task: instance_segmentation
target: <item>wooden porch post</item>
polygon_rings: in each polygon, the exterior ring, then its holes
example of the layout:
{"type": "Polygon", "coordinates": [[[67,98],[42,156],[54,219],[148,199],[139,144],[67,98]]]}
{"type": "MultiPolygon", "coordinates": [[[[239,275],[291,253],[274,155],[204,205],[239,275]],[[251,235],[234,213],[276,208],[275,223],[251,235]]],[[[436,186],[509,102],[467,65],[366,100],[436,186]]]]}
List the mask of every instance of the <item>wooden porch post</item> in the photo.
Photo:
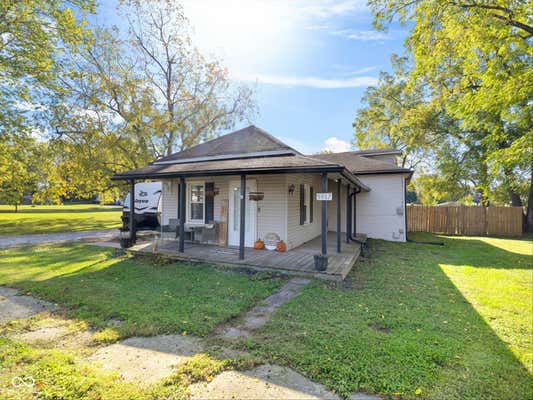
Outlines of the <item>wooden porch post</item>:
{"type": "MultiPolygon", "coordinates": [[[[322,201],[321,226],[321,252],[322,256],[327,256],[327,201],[322,201]]],[[[327,172],[322,172],[322,192],[325,193],[328,191],[328,179],[327,172]]]]}
{"type": "Polygon", "coordinates": [[[347,186],[347,194],[346,211],[347,209],[346,216],[346,243],[350,243],[351,233],[351,216],[352,212],[351,193],[351,186],[349,183],[347,186]]]}
{"type": "Polygon", "coordinates": [[[130,241],[133,245],[136,241],[136,237],[135,214],[135,181],[133,178],[130,182],[130,217],[129,221],[130,241]]]}
{"type": "Polygon", "coordinates": [[[239,242],[239,259],[242,260],[244,259],[245,245],[245,225],[246,203],[245,199],[246,195],[246,176],[241,174],[240,191],[240,228],[239,235],[240,233],[239,242]]]}
{"type": "Polygon", "coordinates": [[[342,183],[340,177],[337,181],[337,252],[340,253],[341,251],[341,193],[342,183]]]}
{"type": "Polygon", "coordinates": [[[186,193],[185,178],[180,176],[179,191],[179,232],[179,252],[184,254],[184,244],[185,224],[185,220],[186,220],[185,216],[186,210],[185,212],[186,193]]]}

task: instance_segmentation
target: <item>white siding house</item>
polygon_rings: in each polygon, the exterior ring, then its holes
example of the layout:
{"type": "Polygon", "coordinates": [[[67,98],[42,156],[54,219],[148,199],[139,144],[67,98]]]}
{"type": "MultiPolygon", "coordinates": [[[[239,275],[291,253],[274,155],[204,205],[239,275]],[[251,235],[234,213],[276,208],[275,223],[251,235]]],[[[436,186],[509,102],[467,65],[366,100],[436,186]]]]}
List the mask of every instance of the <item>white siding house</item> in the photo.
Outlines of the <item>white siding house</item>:
{"type": "MultiPolygon", "coordinates": [[[[345,259],[356,260],[362,237],[399,241],[406,241],[405,186],[413,171],[398,166],[396,162],[399,152],[395,150],[370,150],[327,154],[303,155],[257,127],[251,126],[160,159],[145,167],[115,175],[113,179],[129,180],[132,186],[137,179],[150,179],[162,182],[161,209],[161,231],[174,231],[173,239],[179,238],[178,253],[185,254],[185,239],[190,245],[216,245],[227,249],[214,251],[215,257],[231,254],[238,248],[238,260],[244,260],[244,247],[253,247],[256,240],[265,238],[270,233],[276,234],[289,251],[301,252],[293,258],[285,259],[289,269],[306,259],[308,264],[314,261],[319,269],[322,260],[328,260],[328,242],[338,256],[330,273],[346,276],[345,259]],[[331,194],[331,201],[318,201],[316,195],[323,192],[322,181],[327,179],[327,194],[331,194]],[[184,184],[183,205],[179,200],[180,182],[184,184]],[[352,252],[348,257],[342,255],[341,234],[344,248],[352,252]],[[310,253],[308,245],[315,246],[310,253]],[[327,217],[322,219],[322,209],[327,217]]],[[[268,253],[256,254],[256,263],[267,263],[268,253]]],[[[135,227],[133,222],[128,228],[135,244],[135,227]]],[[[202,254],[202,250],[197,250],[195,257],[202,254]]]]}

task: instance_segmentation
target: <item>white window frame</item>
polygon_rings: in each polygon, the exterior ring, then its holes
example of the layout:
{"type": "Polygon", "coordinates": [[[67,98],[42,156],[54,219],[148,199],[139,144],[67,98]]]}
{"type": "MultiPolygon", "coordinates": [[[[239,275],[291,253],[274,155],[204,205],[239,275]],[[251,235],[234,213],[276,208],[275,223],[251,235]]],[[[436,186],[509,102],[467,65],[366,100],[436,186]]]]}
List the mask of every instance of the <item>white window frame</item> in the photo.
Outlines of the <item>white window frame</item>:
{"type": "Polygon", "coordinates": [[[205,185],[205,181],[192,181],[186,183],[187,191],[186,205],[187,211],[187,222],[191,224],[205,224],[205,210],[206,202],[205,185]],[[191,208],[192,201],[191,197],[192,191],[192,186],[201,186],[204,188],[203,203],[203,219],[191,219],[192,211],[192,206],[191,208]]]}
{"type": "Polygon", "coordinates": [[[305,214],[304,225],[306,225],[311,224],[310,219],[310,191],[311,185],[310,185],[306,183],[304,185],[304,204],[305,214]]]}

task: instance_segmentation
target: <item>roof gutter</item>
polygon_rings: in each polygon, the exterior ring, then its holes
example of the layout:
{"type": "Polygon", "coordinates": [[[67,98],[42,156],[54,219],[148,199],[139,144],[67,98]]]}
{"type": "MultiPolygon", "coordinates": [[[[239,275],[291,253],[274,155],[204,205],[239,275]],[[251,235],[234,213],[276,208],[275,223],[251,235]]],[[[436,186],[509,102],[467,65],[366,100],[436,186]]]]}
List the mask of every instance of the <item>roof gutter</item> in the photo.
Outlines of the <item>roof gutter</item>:
{"type": "Polygon", "coordinates": [[[350,174],[344,177],[358,185],[364,185],[354,176],[342,166],[334,165],[329,166],[295,167],[262,168],[250,169],[231,169],[212,171],[190,171],[166,173],[114,174],[110,180],[152,179],[187,177],[213,176],[236,175],[245,174],[250,175],[265,174],[288,173],[310,173],[333,172],[337,172],[343,174],[344,171],[350,174]]]}
{"type": "Polygon", "coordinates": [[[413,170],[405,169],[391,169],[389,170],[369,171],[355,171],[351,172],[356,176],[361,175],[367,175],[386,174],[407,174],[411,175],[415,172],[413,170]]]}
{"type": "Polygon", "coordinates": [[[361,190],[369,192],[370,188],[361,182],[355,175],[345,168],[344,169],[341,173],[341,177],[342,176],[350,182],[357,186],[359,189],[359,193],[361,190]]]}

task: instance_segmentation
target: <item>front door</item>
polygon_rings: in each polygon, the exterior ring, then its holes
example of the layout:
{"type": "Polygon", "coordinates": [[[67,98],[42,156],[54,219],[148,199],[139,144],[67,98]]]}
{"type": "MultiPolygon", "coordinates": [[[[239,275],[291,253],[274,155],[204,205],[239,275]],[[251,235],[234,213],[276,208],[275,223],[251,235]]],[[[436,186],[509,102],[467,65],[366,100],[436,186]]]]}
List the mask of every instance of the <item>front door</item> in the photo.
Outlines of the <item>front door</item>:
{"type": "MultiPolygon", "coordinates": [[[[240,180],[238,181],[231,181],[229,184],[229,193],[228,232],[228,244],[231,246],[239,246],[240,234],[240,180]]],[[[246,179],[246,197],[245,206],[246,210],[245,219],[245,247],[253,247],[256,237],[257,202],[249,200],[248,192],[255,192],[257,189],[255,180],[250,180],[246,179]]]]}

